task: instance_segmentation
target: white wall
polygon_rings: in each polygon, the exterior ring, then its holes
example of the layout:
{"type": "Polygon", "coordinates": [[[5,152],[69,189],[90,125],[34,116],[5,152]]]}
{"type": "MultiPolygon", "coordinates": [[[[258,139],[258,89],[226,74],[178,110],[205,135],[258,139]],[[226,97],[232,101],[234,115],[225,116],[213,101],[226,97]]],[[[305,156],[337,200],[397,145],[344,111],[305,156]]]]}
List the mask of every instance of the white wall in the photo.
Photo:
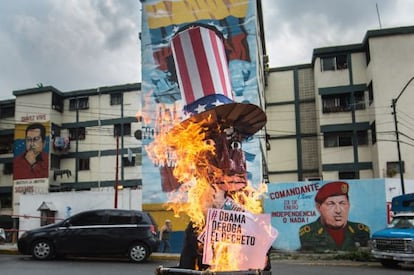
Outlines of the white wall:
{"type": "MultiPolygon", "coordinates": [[[[397,178],[386,178],[385,181],[385,186],[386,200],[387,202],[391,202],[393,197],[397,196],[402,194],[402,188],[400,183],[400,179],[399,177],[397,178]]],[[[404,179],[404,188],[405,194],[414,193],[414,180],[408,179],[404,179]]]]}
{"type": "MultiPolygon", "coordinates": [[[[113,188],[106,188],[100,191],[88,191],[66,192],[62,192],[43,194],[22,194],[20,197],[19,223],[20,230],[19,234],[22,234],[24,231],[40,227],[40,211],[37,210],[43,202],[52,203],[56,208],[56,221],[63,219],[80,212],[91,209],[114,208],[115,195],[113,188]]],[[[142,190],[123,189],[118,191],[118,209],[129,209],[142,210],[142,190]]]]}

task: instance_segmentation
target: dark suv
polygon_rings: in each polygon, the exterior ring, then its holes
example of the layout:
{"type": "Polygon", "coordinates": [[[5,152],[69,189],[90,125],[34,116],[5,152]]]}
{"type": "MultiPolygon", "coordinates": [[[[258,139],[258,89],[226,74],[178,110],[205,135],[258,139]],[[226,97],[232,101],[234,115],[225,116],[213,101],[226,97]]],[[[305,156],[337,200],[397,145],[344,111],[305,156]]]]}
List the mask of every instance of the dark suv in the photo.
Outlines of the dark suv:
{"type": "Polygon", "coordinates": [[[158,249],[159,241],[157,237],[157,225],[149,213],[141,211],[131,210],[109,209],[101,209],[99,210],[92,210],[79,213],[63,221],[36,229],[27,231],[19,238],[17,245],[20,253],[26,255],[32,255],[35,259],[42,260],[51,259],[56,256],[74,255],[93,256],[127,255],[132,262],[141,262],[148,258],[150,254],[158,249]]]}

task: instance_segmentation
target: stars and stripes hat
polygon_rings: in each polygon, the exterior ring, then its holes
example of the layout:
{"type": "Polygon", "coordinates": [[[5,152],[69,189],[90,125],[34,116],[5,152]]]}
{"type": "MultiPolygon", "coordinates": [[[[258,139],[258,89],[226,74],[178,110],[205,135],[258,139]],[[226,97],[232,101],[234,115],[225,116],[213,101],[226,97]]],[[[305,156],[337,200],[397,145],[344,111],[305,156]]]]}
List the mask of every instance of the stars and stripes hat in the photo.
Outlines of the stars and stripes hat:
{"type": "Polygon", "coordinates": [[[184,106],[184,112],[190,117],[180,124],[190,121],[193,122],[198,122],[211,115],[212,121],[234,127],[238,132],[244,136],[251,136],[263,127],[266,122],[266,116],[262,109],[253,104],[247,103],[238,103],[234,101],[228,65],[223,41],[220,35],[214,30],[208,27],[200,26],[190,26],[180,31],[173,37],[171,46],[179,85],[184,106]]]}

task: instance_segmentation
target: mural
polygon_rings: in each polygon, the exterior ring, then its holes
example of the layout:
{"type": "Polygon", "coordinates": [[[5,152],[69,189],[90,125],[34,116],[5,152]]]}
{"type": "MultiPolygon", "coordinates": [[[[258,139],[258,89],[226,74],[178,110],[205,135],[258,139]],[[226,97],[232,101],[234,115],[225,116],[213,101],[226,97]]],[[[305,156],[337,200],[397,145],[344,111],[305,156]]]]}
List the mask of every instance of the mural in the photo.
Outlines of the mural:
{"type": "Polygon", "coordinates": [[[49,137],[50,127],[43,123],[33,123],[29,124],[16,124],[15,135],[13,170],[13,180],[20,180],[44,178],[48,178],[49,174],[49,137]]]}
{"type": "Polygon", "coordinates": [[[21,194],[44,193],[48,191],[49,183],[49,166],[50,138],[50,122],[31,121],[26,123],[20,123],[15,125],[14,153],[13,166],[13,208],[14,214],[19,214],[20,196],[21,194]]]}
{"type": "MultiPolygon", "coordinates": [[[[256,66],[257,45],[256,36],[255,1],[201,1],[197,0],[169,1],[152,0],[154,1],[143,1],[141,42],[142,48],[142,92],[143,146],[145,147],[153,141],[156,134],[167,130],[177,122],[185,120],[188,115],[183,110],[184,105],[171,48],[171,40],[180,31],[191,25],[203,26],[214,30],[221,35],[224,40],[225,53],[227,58],[234,101],[259,105],[256,66]]],[[[175,164],[175,157],[173,152],[164,152],[169,157],[167,162],[153,164],[144,149],[142,162],[143,192],[143,203],[162,203],[168,201],[168,194],[175,191],[177,184],[171,177],[172,169],[175,164]]],[[[253,184],[261,183],[262,167],[261,153],[257,136],[252,136],[243,143],[247,164],[247,170],[248,180],[253,184]]]]}
{"type": "Polygon", "coordinates": [[[323,181],[300,182],[273,184],[269,184],[268,193],[264,203],[265,213],[270,213],[272,217],[272,225],[279,230],[279,237],[273,244],[273,248],[284,250],[300,250],[323,251],[331,250],[344,251],[350,251],[359,247],[367,246],[371,233],[384,227],[387,220],[387,211],[385,193],[385,179],[369,179],[371,180],[323,181]]]}

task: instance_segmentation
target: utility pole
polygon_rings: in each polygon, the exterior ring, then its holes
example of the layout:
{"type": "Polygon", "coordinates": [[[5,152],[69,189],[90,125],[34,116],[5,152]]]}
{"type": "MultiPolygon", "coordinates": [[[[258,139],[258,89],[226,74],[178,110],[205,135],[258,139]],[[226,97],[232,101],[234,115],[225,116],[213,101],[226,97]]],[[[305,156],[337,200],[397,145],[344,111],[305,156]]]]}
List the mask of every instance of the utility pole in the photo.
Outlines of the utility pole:
{"type": "Polygon", "coordinates": [[[409,84],[414,80],[413,76],[406,84],[396,98],[392,99],[392,105],[394,120],[395,127],[395,131],[397,146],[398,157],[399,169],[401,185],[402,194],[405,194],[403,168],[401,156],[400,141],[399,137],[398,122],[397,118],[396,105],[398,100],[406,89],[409,84]]]}
{"type": "Polygon", "coordinates": [[[396,99],[392,99],[392,106],[394,118],[395,131],[397,146],[398,159],[400,178],[402,194],[405,194],[404,179],[403,171],[402,166],[402,161],[401,154],[400,143],[399,134],[397,117],[396,110],[396,104],[397,100],[396,99]]]}
{"type": "Polygon", "coordinates": [[[116,133],[116,162],[115,179],[115,184],[114,188],[115,188],[114,208],[117,208],[118,204],[118,188],[119,184],[118,180],[119,168],[119,135],[120,134],[116,133]]]}

